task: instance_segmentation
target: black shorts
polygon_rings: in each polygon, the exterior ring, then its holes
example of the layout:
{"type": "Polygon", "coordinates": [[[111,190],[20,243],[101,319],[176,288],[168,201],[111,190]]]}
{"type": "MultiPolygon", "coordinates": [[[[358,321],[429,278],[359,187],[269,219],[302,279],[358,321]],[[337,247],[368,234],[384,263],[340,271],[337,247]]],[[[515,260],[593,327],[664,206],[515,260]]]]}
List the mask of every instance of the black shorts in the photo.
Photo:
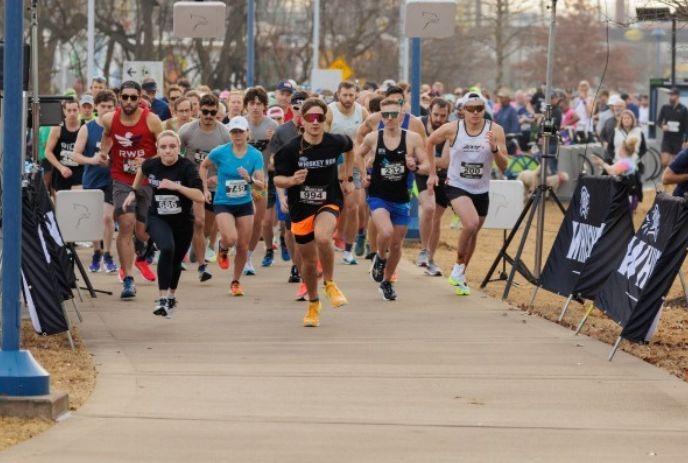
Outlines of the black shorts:
{"type": "Polygon", "coordinates": [[[661,144],[661,153],[669,153],[675,155],[682,150],[682,144],[681,140],[668,139],[664,137],[661,144]]]}
{"type": "MultiPolygon", "coordinates": [[[[444,184],[446,181],[446,177],[439,177],[439,183],[434,189],[435,195],[435,203],[439,206],[445,208],[449,207],[450,202],[448,198],[444,189],[444,184]]],[[[416,184],[418,188],[419,193],[427,190],[427,184],[428,176],[417,174],[415,174],[415,178],[416,184]]]]}
{"type": "Polygon", "coordinates": [[[275,173],[273,172],[268,172],[268,177],[267,200],[267,209],[270,209],[274,207],[277,199],[276,187],[274,183],[274,179],[275,173]]]}
{"type": "Polygon", "coordinates": [[[214,205],[214,214],[228,213],[232,215],[236,218],[245,216],[254,215],[254,208],[252,202],[242,204],[238,205],[220,205],[218,204],[214,205]]]}
{"type": "Polygon", "coordinates": [[[447,184],[444,187],[445,192],[450,202],[459,197],[466,196],[471,199],[477,212],[479,217],[486,217],[489,209],[489,193],[473,194],[466,191],[460,188],[454,187],[447,184]]]}
{"type": "Polygon", "coordinates": [[[53,168],[52,181],[52,186],[55,191],[70,190],[73,186],[82,185],[83,167],[81,166],[77,167],[69,167],[72,171],[72,175],[70,177],[66,178],[63,177],[59,170],[53,168]]]}
{"type": "Polygon", "coordinates": [[[214,206],[213,204],[215,195],[215,191],[210,191],[211,195],[211,199],[210,203],[206,202],[204,202],[204,209],[209,212],[214,213],[215,211],[214,206]]]}
{"type": "Polygon", "coordinates": [[[43,170],[43,172],[47,174],[48,173],[52,172],[54,168],[52,164],[46,159],[44,158],[41,162],[40,160],[40,165],[43,170]]]}
{"type": "Polygon", "coordinates": [[[99,190],[103,192],[104,196],[104,202],[108,204],[113,205],[114,204],[113,199],[113,187],[111,182],[109,185],[103,187],[87,188],[83,188],[86,190],[99,190]]]}

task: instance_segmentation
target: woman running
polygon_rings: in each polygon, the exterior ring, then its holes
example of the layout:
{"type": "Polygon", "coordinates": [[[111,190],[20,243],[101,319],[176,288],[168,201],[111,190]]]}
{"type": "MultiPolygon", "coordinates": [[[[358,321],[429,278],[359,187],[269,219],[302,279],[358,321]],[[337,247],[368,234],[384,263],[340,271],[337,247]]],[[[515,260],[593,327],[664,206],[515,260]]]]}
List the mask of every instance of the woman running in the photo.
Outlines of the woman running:
{"type": "Polygon", "coordinates": [[[213,149],[200,166],[200,174],[207,203],[213,202],[217,225],[221,236],[219,244],[217,263],[221,269],[229,269],[228,251],[230,247],[236,246],[231,292],[232,296],[240,296],[244,294],[239,281],[248,255],[248,244],[252,233],[254,209],[252,199],[252,190],[261,191],[265,188],[262,153],[248,144],[248,133],[249,127],[247,119],[242,116],[238,116],[231,119],[227,126],[230,132],[232,142],[213,149]],[[208,187],[208,170],[212,163],[217,169],[217,190],[213,199],[208,187]]]}
{"type": "MultiPolygon", "coordinates": [[[[177,134],[169,129],[161,133],[157,139],[157,156],[146,160],[138,170],[132,187],[134,191],[147,183],[152,187],[153,196],[147,222],[147,230],[160,252],[157,268],[159,295],[154,314],[169,318],[176,305],[176,292],[182,268],[182,261],[189,247],[193,234],[193,223],[192,202],[203,202],[202,184],[193,161],[179,156],[180,148],[180,140],[177,134]]],[[[135,192],[131,191],[125,200],[124,208],[135,201],[135,192]]]]}

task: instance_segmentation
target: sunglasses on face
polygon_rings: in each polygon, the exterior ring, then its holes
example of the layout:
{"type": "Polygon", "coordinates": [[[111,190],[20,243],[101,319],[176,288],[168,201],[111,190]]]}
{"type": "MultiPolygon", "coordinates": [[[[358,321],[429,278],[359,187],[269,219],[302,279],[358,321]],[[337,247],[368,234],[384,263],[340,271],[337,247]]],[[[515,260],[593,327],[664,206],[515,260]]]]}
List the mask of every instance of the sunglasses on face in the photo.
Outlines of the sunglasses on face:
{"type": "Polygon", "coordinates": [[[201,113],[205,116],[211,115],[212,117],[216,116],[218,112],[218,110],[215,110],[201,109],[201,113]]]}
{"type": "Polygon", "coordinates": [[[121,98],[123,101],[129,101],[136,102],[139,98],[139,96],[138,95],[130,94],[123,94],[122,93],[121,98]]]}
{"type": "Polygon", "coordinates": [[[315,123],[316,122],[321,123],[325,121],[326,120],[326,116],[324,114],[320,113],[309,113],[304,116],[304,118],[307,122],[311,123],[315,123]]]}
{"type": "Polygon", "coordinates": [[[399,111],[385,111],[381,112],[382,119],[396,119],[399,115],[399,111]]]}
{"type": "Polygon", "coordinates": [[[470,113],[472,113],[477,114],[482,112],[486,108],[483,106],[464,106],[464,110],[470,113]]]}

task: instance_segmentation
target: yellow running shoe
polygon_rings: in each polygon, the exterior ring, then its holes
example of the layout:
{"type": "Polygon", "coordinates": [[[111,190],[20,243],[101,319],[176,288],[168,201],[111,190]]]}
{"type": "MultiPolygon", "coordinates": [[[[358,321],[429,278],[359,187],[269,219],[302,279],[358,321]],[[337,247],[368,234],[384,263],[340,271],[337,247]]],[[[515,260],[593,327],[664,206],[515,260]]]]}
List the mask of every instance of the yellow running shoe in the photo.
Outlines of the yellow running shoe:
{"type": "Polygon", "coordinates": [[[319,327],[319,315],[321,308],[321,304],[319,300],[309,302],[308,309],[303,321],[305,327],[319,327]]]}
{"type": "Polygon", "coordinates": [[[239,282],[235,280],[236,281],[232,281],[231,286],[231,294],[236,297],[239,296],[243,296],[244,294],[243,290],[239,282]]]}
{"type": "Polygon", "coordinates": [[[456,295],[461,296],[467,296],[471,294],[470,289],[466,281],[458,281],[456,285],[454,285],[455,287],[455,291],[456,295]]]}
{"type": "Polygon", "coordinates": [[[348,301],[344,295],[334,282],[335,281],[325,281],[325,291],[330,303],[334,308],[338,308],[348,303],[348,301]]]}

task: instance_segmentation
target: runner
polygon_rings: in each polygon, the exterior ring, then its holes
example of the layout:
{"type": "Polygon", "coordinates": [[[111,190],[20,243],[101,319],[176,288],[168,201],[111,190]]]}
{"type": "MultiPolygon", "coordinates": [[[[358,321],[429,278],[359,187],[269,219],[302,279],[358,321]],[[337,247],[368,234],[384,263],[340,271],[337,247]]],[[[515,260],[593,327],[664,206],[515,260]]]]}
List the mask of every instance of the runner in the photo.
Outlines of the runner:
{"type": "Polygon", "coordinates": [[[261,265],[265,268],[272,265],[274,257],[272,246],[275,215],[274,207],[276,199],[275,186],[273,182],[274,168],[270,160],[270,154],[268,147],[270,140],[279,125],[265,114],[268,104],[268,95],[262,87],[249,88],[244,97],[244,105],[247,112],[247,118],[249,125],[249,144],[262,152],[264,169],[268,180],[267,189],[254,191],[255,214],[252,233],[249,243],[248,257],[244,271],[246,275],[255,275],[255,269],[252,262],[252,255],[256,248],[259,240],[263,237],[265,248],[265,255],[261,265]]]}
{"type": "Polygon", "coordinates": [[[243,92],[239,90],[232,90],[228,98],[228,116],[229,120],[242,115],[244,110],[243,99],[243,92]]]}
{"type": "Polygon", "coordinates": [[[99,153],[103,130],[102,121],[103,116],[115,110],[117,100],[113,91],[105,90],[96,95],[94,102],[98,117],[94,120],[82,126],[78,133],[74,148],[73,160],[84,167],[83,176],[83,186],[84,190],[93,189],[100,189],[104,195],[103,215],[104,233],[101,247],[101,241],[94,241],[94,253],[89,268],[90,272],[99,272],[102,265],[108,273],[117,272],[118,268],[114,262],[111,253],[114,231],[114,215],[112,179],[110,173],[110,169],[99,165],[99,153]]]}
{"type": "Polygon", "coordinates": [[[184,96],[191,101],[191,117],[194,119],[198,119],[200,116],[200,100],[201,96],[195,89],[190,91],[186,92],[184,96]]]}
{"type": "MultiPolygon", "coordinates": [[[[446,170],[437,168],[437,174],[439,178],[439,185],[435,186],[433,195],[427,190],[427,176],[416,172],[416,183],[418,187],[420,208],[419,227],[421,246],[421,250],[416,262],[418,266],[426,267],[426,274],[433,276],[442,276],[441,268],[433,262],[434,254],[438,245],[441,227],[441,220],[446,209],[449,205],[449,201],[444,191],[444,184],[446,180],[446,170]]],[[[449,102],[441,98],[433,98],[429,106],[429,115],[421,118],[428,136],[447,122],[451,106],[449,102]]],[[[436,158],[441,158],[445,143],[443,142],[436,146],[435,153],[436,158]]]]}
{"type": "Polygon", "coordinates": [[[175,116],[165,121],[163,125],[165,130],[172,130],[176,132],[185,124],[194,120],[192,117],[192,101],[185,97],[180,97],[172,104],[175,116]]]}
{"type": "Polygon", "coordinates": [[[292,120],[294,116],[291,106],[291,97],[295,90],[294,87],[290,81],[283,81],[279,82],[276,88],[275,95],[276,104],[282,108],[284,112],[284,119],[286,123],[292,120]]]}
{"type": "Polygon", "coordinates": [[[107,90],[107,83],[105,78],[101,77],[92,77],[91,84],[89,90],[90,94],[95,97],[97,95],[102,91],[107,90]]]}
{"type": "Polygon", "coordinates": [[[434,157],[435,146],[448,141],[450,145],[443,158],[438,164],[442,167],[448,162],[445,191],[453,210],[460,218],[462,226],[457,249],[457,259],[448,282],[455,287],[457,295],[470,295],[470,290],[466,281],[466,270],[476,246],[478,232],[483,224],[489,208],[489,187],[493,160],[502,171],[507,168],[508,161],[504,131],[498,124],[485,119],[486,102],[479,94],[472,92],[465,96],[463,110],[465,119],[448,123],[433,132],[428,139],[426,146],[426,155],[434,157]]]}
{"type": "Polygon", "coordinates": [[[200,173],[204,188],[206,203],[213,203],[216,219],[221,237],[218,252],[218,264],[221,269],[229,269],[228,251],[230,247],[235,246],[236,250],[234,261],[233,277],[230,289],[233,296],[245,295],[239,281],[247,258],[249,240],[253,226],[253,215],[252,190],[265,188],[263,165],[263,157],[260,151],[248,144],[248,121],[243,116],[238,116],[229,121],[228,127],[232,142],[214,148],[201,164],[200,173]],[[218,183],[220,187],[213,195],[209,188],[208,171],[210,167],[217,168],[218,183]]]}
{"type": "Polygon", "coordinates": [[[63,103],[64,122],[60,126],[56,126],[52,128],[46,145],[45,158],[53,167],[52,182],[52,188],[54,192],[71,189],[74,185],[82,185],[83,166],[81,166],[73,160],[73,155],[74,147],[81,124],[79,117],[79,102],[72,100],[68,100],[63,103]]]}
{"type": "MultiPolygon", "coordinates": [[[[339,84],[337,92],[337,100],[328,106],[329,110],[327,114],[327,129],[330,133],[346,135],[350,138],[354,139],[359,126],[368,116],[368,111],[356,102],[357,92],[356,85],[349,81],[344,81],[339,84]]],[[[342,258],[342,263],[356,266],[357,262],[352,251],[354,242],[359,228],[358,220],[360,199],[364,194],[361,182],[361,171],[354,166],[353,175],[355,189],[353,193],[344,197],[344,207],[338,225],[338,235],[344,242],[344,252],[342,258]]],[[[344,157],[340,157],[341,164],[344,157]]]]}
{"type": "Polygon", "coordinates": [[[79,100],[80,112],[80,121],[82,125],[95,119],[96,118],[96,114],[94,110],[94,96],[90,94],[83,94],[79,100]]]}
{"type": "MultiPolygon", "coordinates": [[[[368,202],[373,220],[377,230],[377,253],[373,260],[371,275],[374,281],[380,283],[379,289],[384,301],[392,301],[397,297],[391,280],[400,259],[402,243],[405,236],[410,218],[410,197],[407,185],[409,173],[418,170],[417,159],[424,159],[423,140],[417,134],[400,128],[400,123],[403,118],[402,106],[397,98],[386,98],[381,104],[384,129],[369,134],[365,137],[357,155],[364,159],[364,165],[373,167],[368,188],[368,202]]],[[[436,182],[436,178],[428,183],[436,182]]],[[[427,163],[423,167],[427,169],[427,163]]]]}
{"type": "MultiPolygon", "coordinates": [[[[179,133],[181,144],[181,148],[187,158],[193,160],[199,166],[207,156],[209,152],[219,146],[230,142],[229,129],[216,120],[219,100],[212,94],[206,94],[201,99],[201,115],[199,119],[188,123],[180,128],[179,133]]],[[[212,275],[207,267],[206,261],[214,261],[215,257],[214,248],[216,242],[207,240],[213,237],[213,231],[215,227],[215,219],[211,204],[201,203],[193,203],[194,223],[194,234],[192,244],[193,256],[198,264],[198,277],[201,282],[211,279],[212,275]]],[[[216,172],[212,168],[208,186],[210,191],[214,192],[216,188],[216,172]]]]}
{"type": "Polygon", "coordinates": [[[123,209],[136,204],[138,191],[145,181],[152,190],[153,200],[149,207],[147,229],[160,252],[157,268],[159,295],[153,314],[170,318],[177,304],[176,293],[182,269],[182,262],[191,241],[193,233],[193,221],[192,204],[203,203],[202,184],[193,161],[180,156],[180,139],[174,131],[164,131],[157,137],[157,156],[144,161],[138,170],[130,191],[123,203],[123,209]]]}
{"type": "Polygon", "coordinates": [[[304,129],[303,135],[293,138],[275,154],[276,187],[287,189],[288,202],[291,226],[301,258],[301,276],[307,285],[309,301],[303,326],[312,327],[318,326],[321,307],[318,295],[317,280],[317,260],[321,262],[326,293],[332,306],[336,308],[346,304],[347,300],[333,280],[333,270],[334,253],[332,243],[332,235],[336,227],[336,221],[343,204],[343,195],[350,194],[354,187],[352,173],[353,163],[352,140],[345,136],[325,133],[327,105],[317,98],[308,98],[301,107],[304,129]],[[345,153],[345,178],[340,182],[338,176],[337,160],[341,153],[345,153]]]}
{"type": "Polygon", "coordinates": [[[120,273],[123,283],[122,299],[133,299],[137,293],[131,271],[133,262],[146,280],[155,281],[155,275],[149,267],[143,252],[139,252],[134,263],[135,249],[132,240],[134,233],[140,240],[139,249],[143,248],[142,244],[149,240],[146,231],[146,217],[153,193],[144,178],[142,185],[136,190],[136,201],[124,207],[124,201],[131,191],[137,170],[144,160],[156,155],[156,138],[162,131],[162,124],[159,118],[148,109],[140,107],[141,87],[136,81],[125,81],[120,88],[120,98],[121,106],[113,112],[102,117],[101,121],[104,129],[101,144],[101,165],[110,165],[113,184],[113,202],[119,230],[116,242],[120,266],[120,273]]]}
{"type": "Polygon", "coordinates": [[[679,151],[681,151],[683,142],[685,142],[688,134],[688,110],[680,101],[680,91],[676,88],[672,88],[669,92],[669,102],[662,107],[657,118],[656,124],[663,132],[661,148],[661,160],[663,167],[667,167],[675,158],[679,151]]]}

